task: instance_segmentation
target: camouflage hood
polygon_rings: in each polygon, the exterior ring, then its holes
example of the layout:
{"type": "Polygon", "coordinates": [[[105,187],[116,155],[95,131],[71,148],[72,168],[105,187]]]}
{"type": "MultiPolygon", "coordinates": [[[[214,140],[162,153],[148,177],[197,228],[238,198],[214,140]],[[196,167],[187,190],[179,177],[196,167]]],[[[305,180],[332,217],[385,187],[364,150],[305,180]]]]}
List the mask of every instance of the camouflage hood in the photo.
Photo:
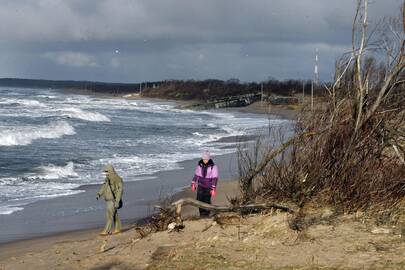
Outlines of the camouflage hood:
{"type": "Polygon", "coordinates": [[[117,203],[122,199],[123,189],[123,182],[122,178],[118,175],[111,164],[107,164],[109,165],[106,165],[103,171],[107,173],[104,184],[103,184],[98,193],[98,196],[102,197],[107,201],[115,201],[115,203],[117,203]]]}
{"type": "Polygon", "coordinates": [[[109,174],[107,175],[110,181],[110,184],[114,186],[122,183],[122,179],[121,178],[116,172],[114,168],[111,164],[107,164],[104,169],[104,172],[106,172],[109,174]]]}

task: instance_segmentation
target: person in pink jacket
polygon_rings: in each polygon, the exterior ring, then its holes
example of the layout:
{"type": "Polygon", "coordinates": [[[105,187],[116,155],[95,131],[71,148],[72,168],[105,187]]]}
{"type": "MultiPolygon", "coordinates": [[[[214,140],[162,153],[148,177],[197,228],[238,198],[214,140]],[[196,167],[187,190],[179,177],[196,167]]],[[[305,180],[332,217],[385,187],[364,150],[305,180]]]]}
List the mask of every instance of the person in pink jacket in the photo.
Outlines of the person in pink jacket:
{"type": "MultiPolygon", "coordinates": [[[[218,177],[218,166],[214,164],[212,160],[208,151],[204,151],[202,155],[202,159],[198,162],[192,182],[191,187],[194,192],[197,188],[197,200],[210,204],[211,204],[211,197],[216,196],[216,192],[218,177]]],[[[210,211],[199,208],[200,216],[209,216],[210,211]]]]}

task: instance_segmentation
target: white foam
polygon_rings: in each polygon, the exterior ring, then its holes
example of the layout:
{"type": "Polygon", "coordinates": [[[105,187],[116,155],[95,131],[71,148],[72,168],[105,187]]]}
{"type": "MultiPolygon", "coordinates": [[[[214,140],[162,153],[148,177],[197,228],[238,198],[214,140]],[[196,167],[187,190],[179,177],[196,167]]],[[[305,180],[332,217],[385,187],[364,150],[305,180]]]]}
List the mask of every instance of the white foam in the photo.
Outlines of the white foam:
{"type": "MultiPolygon", "coordinates": [[[[158,154],[160,155],[152,154],[143,154],[140,156],[121,156],[117,155],[113,157],[109,158],[101,159],[97,161],[94,161],[94,164],[103,164],[110,163],[114,165],[116,169],[120,171],[125,178],[129,176],[133,180],[145,180],[142,178],[135,178],[135,176],[146,175],[155,173],[161,171],[165,171],[172,170],[180,168],[177,162],[182,160],[179,160],[180,155],[172,154],[158,154]]],[[[184,160],[188,159],[186,156],[184,160]]],[[[184,157],[184,153],[182,156],[184,157]]]]}
{"type": "Polygon", "coordinates": [[[191,133],[196,136],[203,137],[204,135],[198,132],[193,132],[195,133],[191,133]]]}
{"type": "Polygon", "coordinates": [[[81,109],[77,108],[64,108],[63,110],[62,108],[63,115],[87,121],[94,122],[109,122],[112,120],[106,116],[102,114],[97,112],[93,112],[85,111],[81,109]]]}
{"type": "Polygon", "coordinates": [[[53,139],[60,138],[66,135],[71,135],[75,134],[74,128],[68,123],[64,121],[58,121],[45,126],[31,126],[7,127],[2,127],[0,133],[0,146],[6,146],[27,145],[31,144],[34,140],[41,139],[53,139]]]}
{"type": "MultiPolygon", "coordinates": [[[[92,161],[93,167],[100,167],[107,163],[112,163],[122,177],[123,176],[127,181],[135,181],[148,180],[149,178],[139,176],[148,175],[163,171],[167,171],[181,169],[180,162],[200,158],[200,151],[192,151],[188,152],[178,152],[154,154],[143,154],[139,156],[122,156],[116,155],[113,157],[92,161]]],[[[212,155],[220,155],[233,153],[235,149],[221,149],[214,147],[208,147],[212,155]]],[[[152,179],[156,178],[152,175],[152,179]]]]}
{"type": "Polygon", "coordinates": [[[8,105],[12,104],[16,104],[27,107],[46,107],[46,105],[36,100],[19,99],[9,98],[1,98],[0,100],[0,104],[4,104],[8,105]]]}
{"type": "Polygon", "coordinates": [[[23,207],[19,207],[5,206],[0,206],[0,215],[8,215],[18,211],[20,211],[24,209],[23,207]]]}
{"type": "Polygon", "coordinates": [[[46,107],[46,105],[45,104],[40,102],[36,100],[21,100],[16,103],[19,103],[21,105],[29,107],[46,107]]]}
{"type": "MultiPolygon", "coordinates": [[[[0,188],[3,202],[0,200],[0,215],[6,215],[14,213],[14,212],[23,210],[25,205],[32,203],[39,200],[75,194],[82,192],[83,191],[74,189],[80,186],[80,184],[71,183],[55,182],[48,180],[42,179],[38,177],[25,176],[23,177],[14,177],[0,178],[0,188]]],[[[67,171],[72,165],[68,164],[67,171]]],[[[46,168],[50,167],[52,171],[53,166],[46,166],[46,168]]]]}
{"type": "Polygon", "coordinates": [[[74,177],[78,177],[78,175],[75,171],[74,168],[74,164],[73,162],[69,162],[66,166],[58,166],[51,164],[37,168],[39,172],[39,177],[41,178],[50,180],[51,179],[69,178],[74,177]]]}
{"type": "MultiPolygon", "coordinates": [[[[69,188],[65,186],[60,186],[60,188],[53,188],[48,190],[49,194],[41,194],[34,196],[29,197],[28,199],[32,201],[36,201],[42,199],[47,199],[59,197],[63,196],[67,196],[76,194],[81,193],[86,191],[82,190],[66,190],[69,188]],[[57,192],[51,194],[50,192],[57,192]],[[60,190],[61,190],[61,192],[57,191],[60,190]]],[[[79,186],[75,185],[75,188],[79,186]]]]}
{"type": "Polygon", "coordinates": [[[76,188],[78,185],[71,185],[67,184],[63,185],[59,184],[43,185],[36,184],[28,186],[24,185],[24,189],[16,187],[14,187],[16,195],[18,198],[17,192],[22,193],[27,193],[23,195],[19,194],[20,198],[8,200],[7,205],[0,205],[0,215],[8,215],[13,213],[19,211],[23,210],[25,205],[41,200],[59,197],[72,195],[84,192],[84,190],[71,190],[68,188],[76,188]],[[32,194],[28,196],[26,194],[32,194]]]}

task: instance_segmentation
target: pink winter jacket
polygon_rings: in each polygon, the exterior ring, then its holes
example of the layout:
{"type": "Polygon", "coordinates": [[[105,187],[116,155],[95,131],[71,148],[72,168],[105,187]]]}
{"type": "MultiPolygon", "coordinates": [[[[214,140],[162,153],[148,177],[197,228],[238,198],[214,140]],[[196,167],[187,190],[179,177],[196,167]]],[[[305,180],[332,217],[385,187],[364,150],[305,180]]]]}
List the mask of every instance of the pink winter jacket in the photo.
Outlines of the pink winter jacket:
{"type": "Polygon", "coordinates": [[[218,177],[218,169],[217,164],[216,166],[210,158],[209,163],[205,165],[202,160],[200,160],[196,168],[194,176],[192,181],[195,185],[197,182],[199,187],[208,188],[215,189],[217,185],[218,177]]]}

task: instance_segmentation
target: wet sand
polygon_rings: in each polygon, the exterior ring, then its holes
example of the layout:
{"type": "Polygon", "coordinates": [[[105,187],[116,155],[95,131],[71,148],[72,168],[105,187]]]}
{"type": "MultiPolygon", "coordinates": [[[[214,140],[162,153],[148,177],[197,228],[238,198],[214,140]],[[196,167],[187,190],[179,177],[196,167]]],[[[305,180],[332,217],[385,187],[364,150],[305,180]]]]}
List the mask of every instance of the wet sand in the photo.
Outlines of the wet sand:
{"type": "Polygon", "coordinates": [[[289,105],[271,105],[267,103],[263,102],[257,102],[245,107],[238,107],[228,108],[224,111],[233,112],[237,112],[257,114],[265,114],[278,117],[278,118],[292,120],[296,120],[299,115],[299,106],[289,105]]]}

